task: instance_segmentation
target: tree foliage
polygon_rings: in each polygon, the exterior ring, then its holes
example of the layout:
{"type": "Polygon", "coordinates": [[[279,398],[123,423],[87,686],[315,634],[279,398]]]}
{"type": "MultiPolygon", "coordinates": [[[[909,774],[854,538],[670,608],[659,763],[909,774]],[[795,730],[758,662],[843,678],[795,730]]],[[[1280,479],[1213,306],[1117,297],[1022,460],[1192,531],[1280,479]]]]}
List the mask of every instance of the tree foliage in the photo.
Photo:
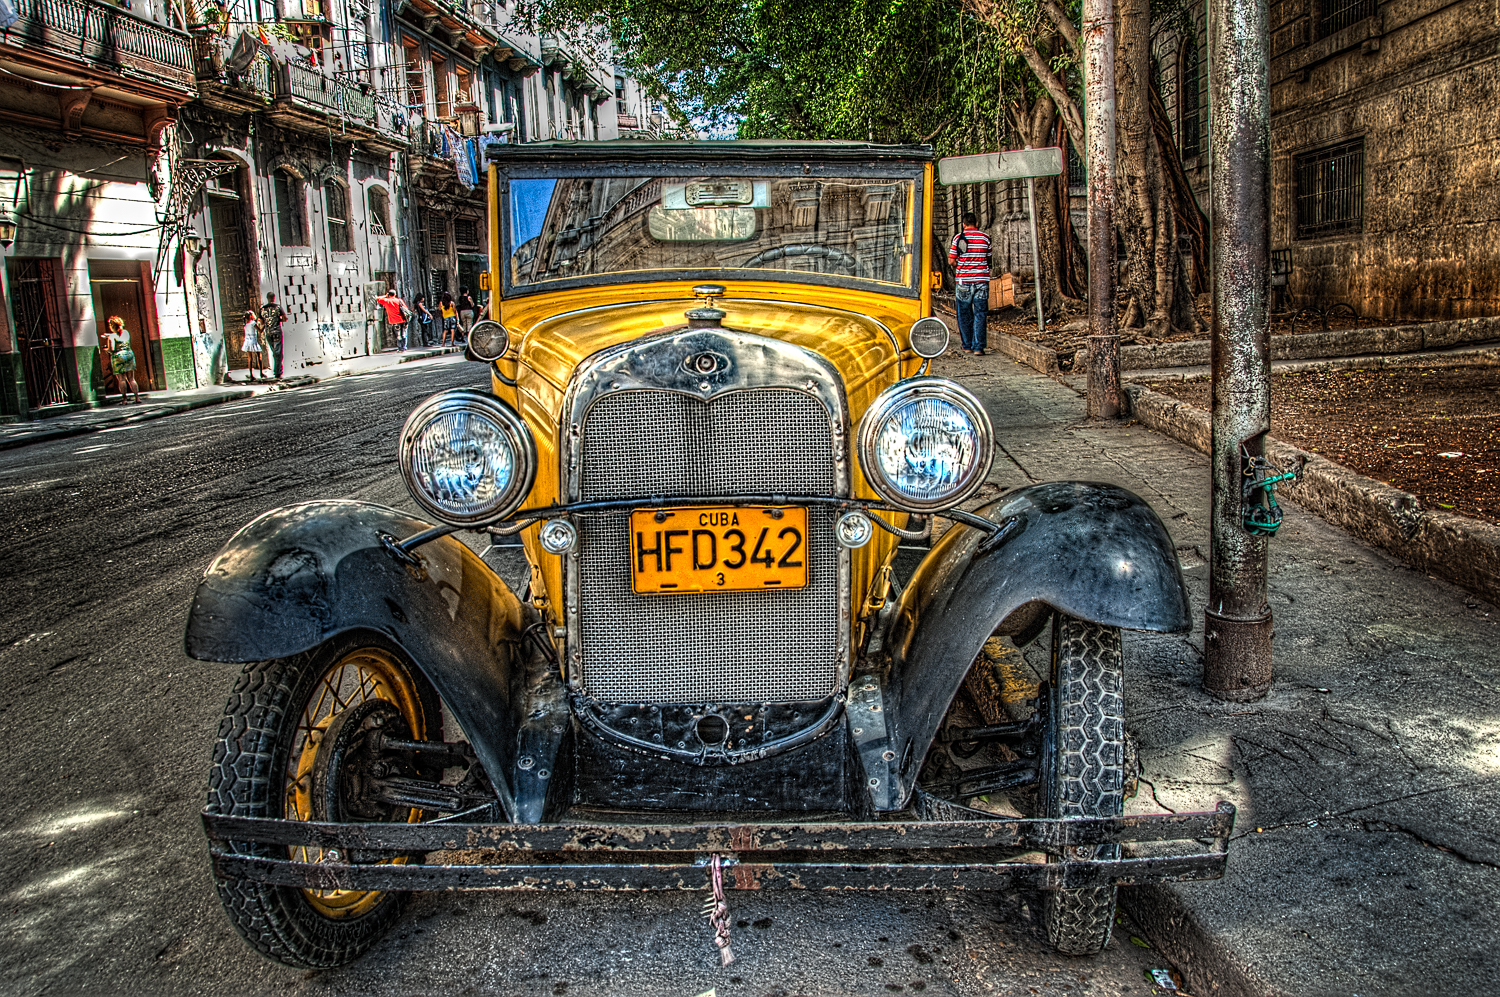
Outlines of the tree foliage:
{"type": "Polygon", "coordinates": [[[996,30],[949,0],[529,0],[524,13],[540,28],[594,24],[608,31],[633,74],[679,115],[746,138],[847,139],[898,143],[931,141],[943,155],[990,150],[1006,143],[1010,110],[1018,101],[1029,107],[1036,84],[1017,49],[996,30]]]}

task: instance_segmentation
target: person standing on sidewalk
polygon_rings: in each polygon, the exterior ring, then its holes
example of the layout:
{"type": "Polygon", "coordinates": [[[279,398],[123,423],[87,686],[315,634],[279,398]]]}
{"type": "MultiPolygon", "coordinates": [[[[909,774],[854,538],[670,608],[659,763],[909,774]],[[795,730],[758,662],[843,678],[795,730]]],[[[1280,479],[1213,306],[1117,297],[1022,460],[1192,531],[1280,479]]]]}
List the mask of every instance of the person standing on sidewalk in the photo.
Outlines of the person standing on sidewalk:
{"type": "Polygon", "coordinates": [[[977,227],[977,217],[972,213],[965,213],[962,217],[963,228],[950,243],[948,257],[955,270],[955,293],[957,320],[963,350],[974,355],[984,355],[987,339],[987,319],[990,273],[990,238],[977,227]]]}
{"type": "Polygon", "coordinates": [[[107,320],[107,331],[104,338],[112,373],[120,391],[122,404],[126,403],[127,388],[134,392],[136,405],[141,402],[139,387],[135,377],[136,359],[130,344],[130,332],[125,328],[123,319],[118,316],[110,316],[107,320]]]}
{"type": "Polygon", "coordinates": [[[288,318],[287,314],[276,301],[276,294],[267,292],[266,303],[260,308],[261,330],[264,334],[266,351],[270,353],[274,378],[278,380],[283,377],[283,338],[282,323],[288,318]]]}
{"type": "Polygon", "coordinates": [[[406,352],[408,344],[407,327],[412,313],[402,298],[398,295],[394,286],[389,286],[384,294],[376,299],[383,309],[388,325],[396,330],[399,351],[406,352]]]}
{"type": "Polygon", "coordinates": [[[426,302],[426,294],[419,293],[415,296],[413,304],[414,316],[413,320],[417,327],[416,334],[419,345],[423,347],[430,347],[434,345],[432,325],[433,321],[433,315],[426,302]]]}
{"type": "Polygon", "coordinates": [[[444,291],[441,296],[439,304],[442,327],[442,337],[441,346],[456,345],[457,323],[457,309],[451,293],[444,291]]]}
{"type": "Polygon", "coordinates": [[[468,287],[461,287],[457,305],[459,327],[462,333],[462,341],[466,342],[470,331],[475,322],[477,309],[468,287]]]}
{"type": "Polygon", "coordinates": [[[263,346],[260,340],[260,323],[254,311],[246,310],[243,316],[243,331],[241,350],[246,357],[249,368],[248,381],[271,380],[269,376],[258,378],[257,373],[268,375],[271,373],[263,356],[263,346]]]}

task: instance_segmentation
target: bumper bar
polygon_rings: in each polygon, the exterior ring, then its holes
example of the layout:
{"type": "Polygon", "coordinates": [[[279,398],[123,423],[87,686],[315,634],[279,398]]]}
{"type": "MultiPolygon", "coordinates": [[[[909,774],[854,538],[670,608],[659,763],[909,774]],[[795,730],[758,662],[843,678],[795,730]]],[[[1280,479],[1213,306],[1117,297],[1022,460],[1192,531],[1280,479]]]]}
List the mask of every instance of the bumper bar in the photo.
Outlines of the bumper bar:
{"type": "Polygon", "coordinates": [[[707,889],[710,856],[722,856],[726,885],[739,889],[998,889],[1020,884],[1047,890],[1222,878],[1236,809],[1223,801],[1211,812],[1091,818],[846,823],[653,825],[333,824],[203,814],[216,876],[319,890],[589,889],[610,890],[707,889]],[[1106,860],[1079,857],[1079,850],[1105,844],[1170,841],[1203,843],[1195,852],[1106,860]],[[326,860],[310,862],[270,856],[252,844],[319,850],[326,860]],[[1050,862],[1017,859],[1017,851],[1047,852],[1050,862]],[[342,858],[356,852],[366,864],[350,864],[342,858]]]}

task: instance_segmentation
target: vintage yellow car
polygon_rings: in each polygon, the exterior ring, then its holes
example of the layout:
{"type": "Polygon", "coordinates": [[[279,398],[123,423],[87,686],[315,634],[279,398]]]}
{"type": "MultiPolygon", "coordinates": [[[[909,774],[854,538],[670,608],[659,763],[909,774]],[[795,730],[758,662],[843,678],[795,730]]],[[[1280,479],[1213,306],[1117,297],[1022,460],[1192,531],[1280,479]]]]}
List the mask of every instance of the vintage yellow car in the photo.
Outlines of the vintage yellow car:
{"type": "Polygon", "coordinates": [[[1135,776],[1124,725],[1120,630],[1187,631],[1190,611],[1173,545],[1156,514],[1138,497],[1111,485],[1061,481],[1013,490],[972,512],[960,508],[985,482],[995,444],[986,408],[962,385],[927,373],[949,336],[934,312],[933,161],[930,149],[849,143],[613,142],[492,146],[490,156],[493,317],[472,332],[470,358],[490,364],[492,389],[443,391],[414,409],[400,434],[399,466],[422,517],[368,503],[322,500],[269,511],[242,528],[209,565],[192,605],[185,646],[198,659],[247,663],[222,719],[204,816],[217,886],[233,924],[259,952],[293,966],[329,967],[357,958],[393,924],[406,891],[436,889],[1042,889],[1048,937],[1063,952],[1094,953],[1109,940],[1117,884],[1221,876],[1234,812],[1121,816],[1135,776]],[[982,654],[995,634],[1024,646],[1051,628],[1051,677],[1019,715],[982,654]],[[530,581],[516,593],[457,534],[522,542],[530,581]],[[951,525],[927,551],[935,519],[951,525]]]}

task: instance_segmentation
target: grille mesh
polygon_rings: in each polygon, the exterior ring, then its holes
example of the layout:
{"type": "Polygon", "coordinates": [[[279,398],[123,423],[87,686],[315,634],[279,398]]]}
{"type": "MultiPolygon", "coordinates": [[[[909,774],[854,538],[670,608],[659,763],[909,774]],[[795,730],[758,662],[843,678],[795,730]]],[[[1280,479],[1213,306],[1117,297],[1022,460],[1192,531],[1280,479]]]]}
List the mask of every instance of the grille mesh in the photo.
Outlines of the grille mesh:
{"type": "MultiPolygon", "coordinates": [[[[632,590],[629,569],[629,513],[589,517],[581,522],[578,556],[583,687],[605,702],[786,702],[818,699],[835,691],[838,645],[837,557],[830,510],[809,509],[808,586],[800,590],[637,596],[632,590]]],[[[671,392],[629,391],[602,397],[591,409],[583,430],[581,498],[586,501],[636,496],[723,495],[769,492],[833,494],[834,474],[829,416],[818,400],[794,389],[764,389],[727,394],[709,403],[671,392]]]]}

